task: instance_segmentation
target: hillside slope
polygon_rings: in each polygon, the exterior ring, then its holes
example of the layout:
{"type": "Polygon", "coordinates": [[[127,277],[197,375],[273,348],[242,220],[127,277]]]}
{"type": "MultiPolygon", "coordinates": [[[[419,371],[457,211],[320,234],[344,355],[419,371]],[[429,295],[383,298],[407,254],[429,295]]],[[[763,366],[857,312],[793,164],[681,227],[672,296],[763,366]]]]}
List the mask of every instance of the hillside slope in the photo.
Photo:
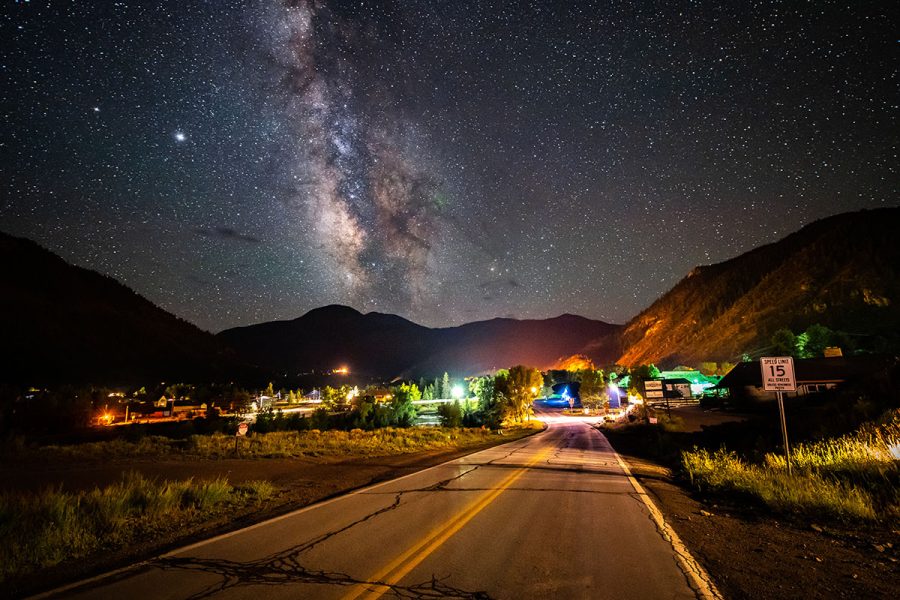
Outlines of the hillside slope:
{"type": "Polygon", "coordinates": [[[627,324],[621,336],[623,352],[618,361],[626,365],[653,363],[670,366],[676,363],[695,364],[704,360],[736,360],[745,352],[757,354],[766,350],[773,332],[783,326],[799,332],[815,322],[856,336],[897,335],[900,325],[900,208],[890,208],[838,215],[815,222],[777,242],[761,247],[725,262],[695,269],[672,289],[627,324]]]}
{"type": "Polygon", "coordinates": [[[0,349],[0,382],[39,385],[65,383],[127,383],[169,379],[199,380],[236,375],[237,359],[215,337],[161,309],[115,280],[90,270],[70,265],[34,242],[0,233],[0,328],[3,332],[3,343],[0,349]]]}

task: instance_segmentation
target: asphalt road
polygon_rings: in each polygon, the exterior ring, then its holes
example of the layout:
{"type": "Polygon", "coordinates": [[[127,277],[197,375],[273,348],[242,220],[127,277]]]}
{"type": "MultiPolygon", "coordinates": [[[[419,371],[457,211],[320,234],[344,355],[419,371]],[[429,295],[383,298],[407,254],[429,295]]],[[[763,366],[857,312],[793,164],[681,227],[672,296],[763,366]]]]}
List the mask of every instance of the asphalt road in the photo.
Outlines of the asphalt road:
{"type": "Polygon", "coordinates": [[[545,432],[322,503],[249,528],[184,548],[165,556],[64,592],[65,597],[137,599],[144,598],[389,598],[695,598],[704,591],[690,575],[690,558],[673,542],[636,482],[629,478],[604,436],[584,422],[552,417],[545,432]]]}

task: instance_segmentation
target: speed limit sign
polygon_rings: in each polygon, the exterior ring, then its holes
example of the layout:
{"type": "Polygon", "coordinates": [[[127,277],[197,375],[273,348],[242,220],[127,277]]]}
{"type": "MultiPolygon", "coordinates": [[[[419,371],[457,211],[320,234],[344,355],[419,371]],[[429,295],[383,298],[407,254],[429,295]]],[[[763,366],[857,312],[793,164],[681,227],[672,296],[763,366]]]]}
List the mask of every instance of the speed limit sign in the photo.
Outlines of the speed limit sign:
{"type": "Polygon", "coordinates": [[[763,389],[766,391],[796,391],[796,381],[794,371],[793,357],[761,357],[760,361],[763,383],[763,389]]]}

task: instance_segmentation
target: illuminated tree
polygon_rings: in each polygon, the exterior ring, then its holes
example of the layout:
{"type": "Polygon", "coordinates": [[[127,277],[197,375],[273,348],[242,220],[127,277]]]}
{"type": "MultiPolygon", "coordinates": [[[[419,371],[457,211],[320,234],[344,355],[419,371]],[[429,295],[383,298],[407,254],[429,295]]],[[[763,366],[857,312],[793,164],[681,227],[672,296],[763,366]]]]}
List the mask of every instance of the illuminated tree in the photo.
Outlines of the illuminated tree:
{"type": "Polygon", "coordinates": [[[421,392],[416,384],[406,384],[404,383],[393,389],[392,397],[390,405],[391,413],[391,419],[394,425],[402,427],[407,427],[413,424],[416,418],[417,414],[415,407],[411,402],[421,399],[421,392]]]}
{"type": "Polygon", "coordinates": [[[499,373],[495,381],[495,388],[497,392],[502,393],[508,403],[508,416],[516,421],[522,421],[527,417],[531,402],[534,398],[533,388],[539,390],[543,384],[543,377],[537,369],[521,365],[517,365],[504,374],[499,373]]]}
{"type": "Polygon", "coordinates": [[[443,375],[443,378],[440,383],[440,399],[447,399],[451,397],[451,385],[448,373],[446,371],[443,375]]]}
{"type": "Polygon", "coordinates": [[[654,364],[642,365],[632,368],[629,374],[630,378],[629,383],[628,394],[643,397],[644,390],[643,383],[647,380],[659,378],[661,372],[654,364]]]}
{"type": "Polygon", "coordinates": [[[443,403],[438,406],[438,414],[440,418],[441,425],[444,427],[450,427],[457,428],[462,426],[462,412],[460,404],[456,399],[451,403],[443,403]]]}
{"type": "Polygon", "coordinates": [[[725,375],[734,368],[735,364],[728,362],[721,362],[715,374],[721,376],[725,375]]]}
{"type": "Polygon", "coordinates": [[[582,405],[588,408],[596,409],[608,402],[608,392],[605,379],[602,371],[590,369],[586,369],[576,374],[577,379],[580,383],[579,394],[581,398],[582,405]]]}
{"type": "Polygon", "coordinates": [[[703,375],[708,377],[717,374],[718,368],[719,368],[716,362],[701,362],[698,369],[703,375]]]}

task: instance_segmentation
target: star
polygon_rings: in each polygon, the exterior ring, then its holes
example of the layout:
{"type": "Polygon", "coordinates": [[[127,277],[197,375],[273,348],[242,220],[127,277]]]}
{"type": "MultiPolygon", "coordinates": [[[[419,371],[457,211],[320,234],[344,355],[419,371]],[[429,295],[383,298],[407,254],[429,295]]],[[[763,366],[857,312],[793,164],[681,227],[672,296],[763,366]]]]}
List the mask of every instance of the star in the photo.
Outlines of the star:
{"type": "Polygon", "coordinates": [[[187,140],[187,136],[184,132],[180,131],[175,131],[173,135],[173,136],[176,141],[177,142],[181,143],[186,141],[187,140]]]}

